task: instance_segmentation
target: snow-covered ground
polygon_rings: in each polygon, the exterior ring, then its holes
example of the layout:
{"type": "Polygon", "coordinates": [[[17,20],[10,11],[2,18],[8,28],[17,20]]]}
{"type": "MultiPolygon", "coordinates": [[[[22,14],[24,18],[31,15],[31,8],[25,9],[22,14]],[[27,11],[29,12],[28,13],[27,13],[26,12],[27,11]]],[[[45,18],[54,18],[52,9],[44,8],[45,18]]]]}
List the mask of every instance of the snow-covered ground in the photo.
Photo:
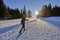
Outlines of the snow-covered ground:
{"type": "MultiPolygon", "coordinates": [[[[15,19],[13,20],[0,20],[0,29],[3,28],[8,27],[13,25],[20,24],[21,20],[22,19],[15,19]]],[[[30,18],[32,19],[27,20],[30,21],[35,19],[30,18]]],[[[27,21],[26,20],[26,22],[27,22],[27,21]]]]}
{"type": "MultiPolygon", "coordinates": [[[[2,34],[2,32],[0,36],[0,40],[60,40],[60,30],[58,29],[58,27],[55,26],[55,23],[52,23],[51,21],[53,21],[53,20],[56,21],[56,20],[58,21],[59,20],[59,18],[46,18],[42,20],[41,19],[34,19],[34,20],[30,20],[30,21],[26,22],[26,25],[25,26],[26,26],[26,31],[22,35],[17,38],[16,38],[19,35],[19,30],[20,30],[22,25],[20,24],[20,22],[18,23],[19,20],[16,23],[18,24],[15,24],[13,26],[7,28],[10,28],[10,30],[5,32],[5,33],[2,34]],[[11,29],[13,27],[13,29],[11,29]],[[48,21],[46,22],[46,21],[48,21]],[[50,22],[51,22],[51,23],[50,22]]],[[[6,30],[2,28],[3,30],[6,30]]],[[[2,21],[1,23],[3,23],[2,21]]],[[[10,21],[11,22],[11,21],[10,21]]],[[[59,22],[60,22],[60,21],[59,22]]],[[[56,24],[57,25],[57,24],[56,24]]]]}
{"type": "Polygon", "coordinates": [[[21,19],[17,19],[13,20],[0,20],[0,29],[3,28],[8,27],[13,25],[20,24],[21,19]]]}
{"type": "Polygon", "coordinates": [[[42,19],[52,24],[60,29],[60,17],[49,17],[48,18],[44,18],[42,19]]]}
{"type": "Polygon", "coordinates": [[[33,25],[31,25],[31,28],[29,28],[29,25],[28,28],[27,27],[25,33],[21,37],[19,37],[19,40],[60,40],[60,30],[58,30],[58,28],[51,24],[41,20],[39,20],[40,21],[37,20],[33,23],[33,25]],[[28,30],[27,30],[28,29],[28,30]]]}

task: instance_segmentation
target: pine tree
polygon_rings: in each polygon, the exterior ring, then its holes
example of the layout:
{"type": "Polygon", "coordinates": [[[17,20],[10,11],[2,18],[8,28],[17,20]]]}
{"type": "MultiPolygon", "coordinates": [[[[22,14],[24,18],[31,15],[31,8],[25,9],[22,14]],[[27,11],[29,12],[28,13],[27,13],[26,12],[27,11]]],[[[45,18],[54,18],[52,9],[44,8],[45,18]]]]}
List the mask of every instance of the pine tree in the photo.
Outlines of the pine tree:
{"type": "Polygon", "coordinates": [[[33,16],[31,15],[32,13],[29,9],[28,11],[28,17],[31,18],[33,16]]]}
{"type": "Polygon", "coordinates": [[[26,9],[24,5],[23,12],[23,16],[24,14],[27,18],[26,12],[26,9]]]}
{"type": "Polygon", "coordinates": [[[0,19],[5,19],[5,15],[6,11],[4,10],[6,10],[6,6],[4,4],[3,0],[0,0],[0,19]]]}

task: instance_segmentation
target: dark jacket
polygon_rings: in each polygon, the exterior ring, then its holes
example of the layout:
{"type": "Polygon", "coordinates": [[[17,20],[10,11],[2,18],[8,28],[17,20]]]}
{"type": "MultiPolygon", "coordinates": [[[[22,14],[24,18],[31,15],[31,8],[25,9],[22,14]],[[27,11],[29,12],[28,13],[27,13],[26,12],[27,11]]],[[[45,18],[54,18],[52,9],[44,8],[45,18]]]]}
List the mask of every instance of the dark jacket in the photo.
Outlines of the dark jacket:
{"type": "Polygon", "coordinates": [[[21,21],[22,26],[24,23],[25,25],[25,22],[26,18],[24,16],[21,21]]]}

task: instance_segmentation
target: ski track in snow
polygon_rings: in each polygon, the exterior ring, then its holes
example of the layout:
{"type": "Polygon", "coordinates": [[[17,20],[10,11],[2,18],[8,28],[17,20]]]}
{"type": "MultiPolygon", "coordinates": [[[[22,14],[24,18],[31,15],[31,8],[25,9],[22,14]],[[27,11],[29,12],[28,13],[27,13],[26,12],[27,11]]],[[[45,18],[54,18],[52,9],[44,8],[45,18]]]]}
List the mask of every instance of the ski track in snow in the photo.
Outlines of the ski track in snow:
{"type": "MultiPolygon", "coordinates": [[[[26,33],[21,36],[23,37],[19,37],[19,40],[60,40],[60,31],[55,27],[51,24],[48,23],[41,20],[37,21],[36,21],[32,27],[31,25],[31,28],[24,32],[26,33]]],[[[28,25],[27,27],[29,27],[28,25]]]]}
{"type": "MultiPolygon", "coordinates": [[[[36,19],[36,20],[29,23],[26,23],[26,31],[20,36],[18,38],[16,38],[17,35],[19,35],[18,31],[19,32],[20,28],[18,27],[18,28],[14,29],[14,34],[11,35],[12,37],[8,39],[8,37],[4,39],[3,38],[1,39],[1,37],[0,37],[0,40],[60,40],[60,30],[58,28],[51,24],[41,20],[36,19]],[[12,38],[13,37],[13,38],[12,38]]],[[[13,31],[13,30],[12,31],[13,31]]]]}

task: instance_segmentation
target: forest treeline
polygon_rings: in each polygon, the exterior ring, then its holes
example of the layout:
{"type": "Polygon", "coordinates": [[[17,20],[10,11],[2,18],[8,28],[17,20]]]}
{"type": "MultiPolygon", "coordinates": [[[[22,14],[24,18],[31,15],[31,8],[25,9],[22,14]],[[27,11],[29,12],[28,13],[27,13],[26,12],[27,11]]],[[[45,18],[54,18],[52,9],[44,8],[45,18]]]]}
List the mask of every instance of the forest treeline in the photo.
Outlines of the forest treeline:
{"type": "Polygon", "coordinates": [[[40,10],[38,15],[36,16],[39,17],[47,17],[56,16],[60,16],[60,6],[55,5],[53,8],[52,6],[49,2],[49,5],[44,5],[42,6],[42,10],[40,10]]]}
{"type": "MultiPolygon", "coordinates": [[[[26,11],[26,8],[24,4],[23,9],[20,9],[20,10],[17,8],[13,9],[9,7],[8,7],[4,4],[4,0],[0,0],[0,20],[4,20],[13,19],[19,19],[24,15],[27,17],[31,17],[32,15],[31,16],[32,12],[30,10],[26,11]],[[23,15],[22,16],[22,14],[23,14],[23,15]]],[[[13,5],[13,4],[12,3],[12,5],[13,5]]]]}

